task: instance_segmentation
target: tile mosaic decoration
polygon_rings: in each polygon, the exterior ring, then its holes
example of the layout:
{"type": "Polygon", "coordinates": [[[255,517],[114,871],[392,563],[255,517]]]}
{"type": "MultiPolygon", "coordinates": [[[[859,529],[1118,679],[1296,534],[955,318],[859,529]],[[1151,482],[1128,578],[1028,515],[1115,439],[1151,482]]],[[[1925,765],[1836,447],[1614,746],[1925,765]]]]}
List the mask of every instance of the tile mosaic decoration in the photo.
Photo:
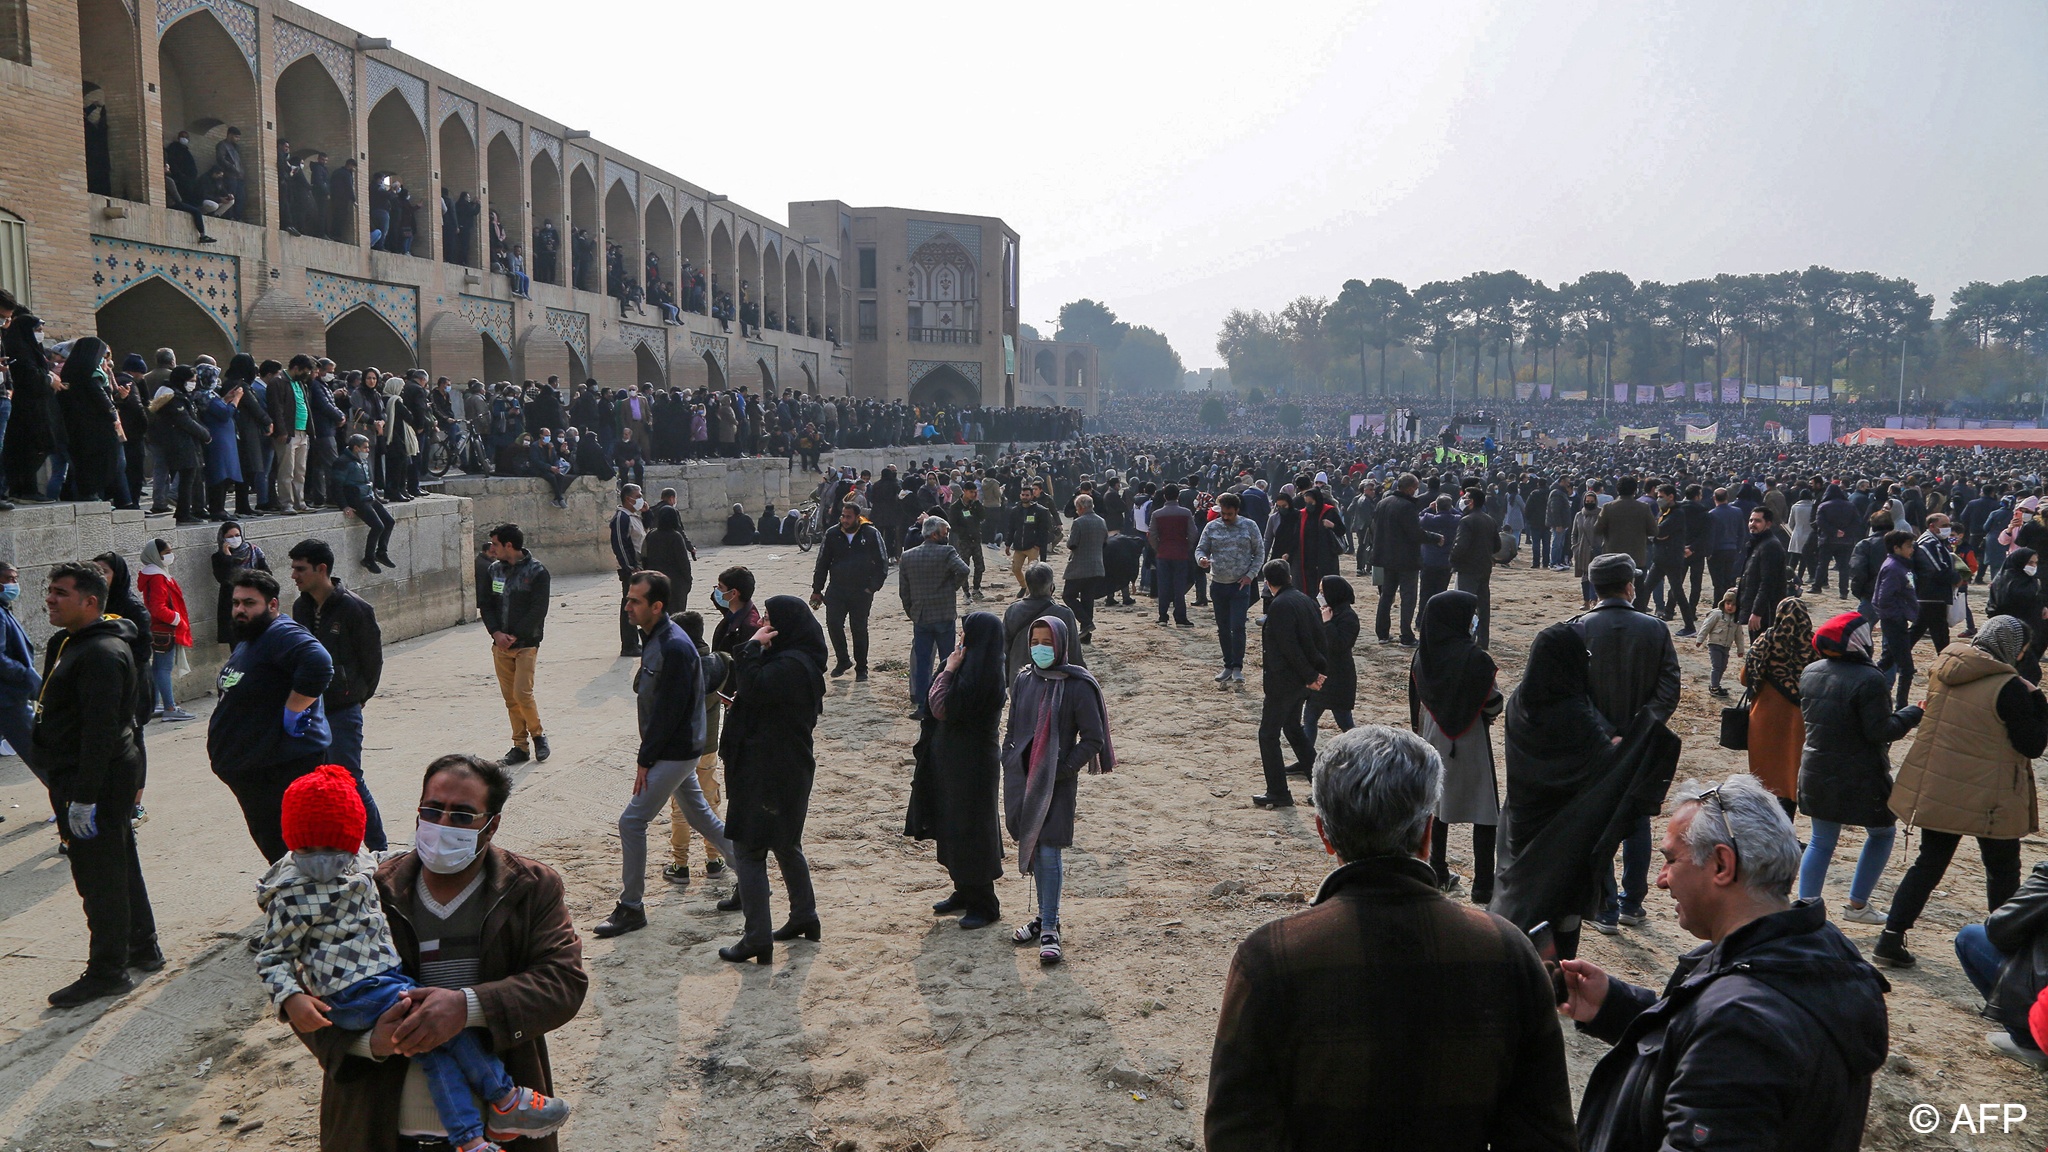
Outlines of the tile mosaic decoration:
{"type": "Polygon", "coordinates": [[[779,253],[782,237],[777,231],[770,229],[764,229],[763,250],[764,255],[769,252],[774,251],[779,253]]]}
{"type": "Polygon", "coordinates": [[[577,354],[586,367],[591,363],[590,348],[590,322],[588,314],[549,307],[546,310],[546,322],[577,354]]]}
{"type": "Polygon", "coordinates": [[[470,133],[472,140],[478,140],[477,105],[474,101],[445,89],[439,89],[438,94],[437,123],[444,122],[450,114],[460,117],[470,133]]]}
{"type": "Polygon", "coordinates": [[[90,237],[93,258],[91,279],[96,310],[114,297],[146,279],[160,277],[183,292],[219,322],[237,348],[241,347],[239,259],[232,255],[187,250],[94,235],[90,237]]]}
{"type": "Polygon", "coordinates": [[[800,366],[808,367],[812,380],[818,379],[819,363],[819,355],[816,351],[792,350],[793,357],[800,366]]]}
{"type": "Polygon", "coordinates": [[[729,372],[728,363],[729,342],[725,337],[691,333],[691,354],[699,356],[709,354],[723,373],[729,372]]]}
{"type": "Polygon", "coordinates": [[[367,306],[391,326],[416,354],[420,328],[419,290],[414,286],[379,282],[310,269],[306,273],[306,299],[330,327],[348,312],[359,306],[367,306]]]}
{"type": "Polygon", "coordinates": [[[373,110],[383,97],[396,88],[413,112],[423,132],[428,129],[426,82],[379,60],[365,58],[366,103],[373,110]]]}
{"type": "Polygon", "coordinates": [[[629,194],[637,205],[639,201],[639,173],[608,157],[603,160],[604,190],[607,195],[614,183],[623,181],[629,194]]]}
{"type": "Polygon", "coordinates": [[[981,384],[981,363],[977,361],[957,362],[953,361],[909,360],[908,365],[909,374],[908,383],[913,387],[924,377],[934,371],[943,368],[952,368],[979,388],[981,384]]]}
{"type": "Polygon", "coordinates": [[[544,152],[551,157],[558,171],[561,169],[561,143],[558,138],[537,128],[528,128],[528,153],[539,153],[544,152]]]}
{"type": "Polygon", "coordinates": [[[666,183],[649,176],[645,182],[646,187],[647,205],[658,199],[666,206],[672,219],[678,219],[679,215],[676,210],[676,191],[666,183]]]}
{"type": "Polygon", "coordinates": [[[274,67],[279,74],[289,65],[309,54],[319,59],[339,88],[345,103],[353,111],[355,94],[354,53],[349,47],[285,21],[273,19],[274,67]]]}
{"type": "Polygon", "coordinates": [[[179,20],[202,9],[209,10],[219,21],[241,50],[253,73],[257,67],[257,11],[254,5],[238,0],[159,0],[157,12],[157,31],[160,39],[168,28],[179,20]]]}
{"type": "Polygon", "coordinates": [[[525,135],[521,132],[519,123],[504,115],[493,110],[485,109],[484,114],[485,149],[502,132],[516,155],[524,159],[525,147],[525,135]]]}
{"type": "Polygon", "coordinates": [[[779,377],[779,348],[773,345],[750,340],[746,342],[749,355],[766,364],[771,382],[776,381],[779,377]]]}
{"type": "Polygon", "coordinates": [[[600,170],[596,155],[582,148],[572,145],[566,145],[565,173],[572,173],[579,166],[583,166],[595,182],[600,170]]]}
{"type": "Polygon", "coordinates": [[[511,302],[461,293],[458,297],[457,312],[474,326],[479,333],[493,340],[508,357],[512,356],[513,336],[513,307],[511,302]]]}
{"type": "Polygon", "coordinates": [[[630,348],[636,345],[645,347],[654,358],[665,375],[668,371],[667,330],[664,326],[638,324],[620,321],[620,340],[630,348]]]}
{"type": "Polygon", "coordinates": [[[981,230],[979,225],[912,220],[906,221],[906,259],[913,258],[917,250],[928,241],[943,236],[953,240],[963,246],[975,260],[978,266],[981,252],[981,230]]]}

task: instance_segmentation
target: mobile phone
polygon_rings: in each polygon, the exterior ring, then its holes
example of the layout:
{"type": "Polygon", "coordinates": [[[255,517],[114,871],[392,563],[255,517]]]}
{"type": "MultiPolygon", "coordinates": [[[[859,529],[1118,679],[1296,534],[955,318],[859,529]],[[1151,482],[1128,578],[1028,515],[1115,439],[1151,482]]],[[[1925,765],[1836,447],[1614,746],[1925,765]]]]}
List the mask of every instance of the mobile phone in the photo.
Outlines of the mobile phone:
{"type": "Polygon", "coordinates": [[[1545,921],[1529,929],[1527,933],[1542,962],[1551,982],[1555,1003],[1562,1004],[1568,1000],[1568,992],[1559,961],[1554,931],[1549,921],[1545,921]]]}

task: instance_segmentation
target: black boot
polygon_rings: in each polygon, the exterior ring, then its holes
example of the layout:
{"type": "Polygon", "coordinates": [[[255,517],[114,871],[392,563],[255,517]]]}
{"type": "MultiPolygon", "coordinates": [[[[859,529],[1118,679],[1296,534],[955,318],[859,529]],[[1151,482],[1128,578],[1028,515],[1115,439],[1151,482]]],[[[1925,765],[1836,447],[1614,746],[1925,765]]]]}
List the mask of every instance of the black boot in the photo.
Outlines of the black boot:
{"type": "Polygon", "coordinates": [[[647,919],[643,907],[627,905],[622,902],[616,904],[610,916],[592,929],[593,935],[599,938],[611,938],[647,927],[647,919]]]}
{"type": "Polygon", "coordinates": [[[1891,968],[1913,968],[1918,961],[1904,946],[1904,932],[1885,930],[1880,935],[1872,951],[1873,961],[1877,966],[1891,968]]]}

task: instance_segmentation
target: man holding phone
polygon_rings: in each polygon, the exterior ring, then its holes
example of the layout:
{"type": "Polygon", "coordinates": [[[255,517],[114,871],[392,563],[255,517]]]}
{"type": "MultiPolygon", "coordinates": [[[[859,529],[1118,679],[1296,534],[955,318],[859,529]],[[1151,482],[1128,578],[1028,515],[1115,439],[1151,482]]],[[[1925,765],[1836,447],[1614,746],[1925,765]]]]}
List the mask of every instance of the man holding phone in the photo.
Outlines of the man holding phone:
{"type": "Polygon", "coordinates": [[[1666,827],[1657,886],[1672,893],[1680,926],[1707,943],[1682,957],[1662,996],[1614,978],[1588,960],[1561,961],[1566,998],[1558,1007],[1584,1030],[1615,1045],[1593,1070],[1578,1115],[1578,1147],[1585,1152],[1606,1152],[1659,1147],[1758,1147],[1853,1149],[1860,1146],[1874,1073],[1887,1054],[1886,981],[1828,919],[1821,901],[1792,903],[1788,897],[1802,854],[1792,826],[1774,796],[1752,775],[1738,774],[1713,787],[1682,786],[1666,827]]]}
{"type": "Polygon", "coordinates": [[[1432,821],[1442,790],[1442,760],[1427,743],[1407,731],[1369,724],[1338,735],[1322,753],[1313,786],[1316,826],[1326,849],[1343,863],[1325,879],[1310,909],[1258,928],[1237,950],[1229,971],[1212,1058],[1204,1131],[1209,1152],[1285,1149],[1337,1152],[1350,1149],[1572,1149],[1574,1145],[1564,1053],[1551,981],[1529,940],[1502,918],[1443,896],[1429,863],[1432,821]]]}

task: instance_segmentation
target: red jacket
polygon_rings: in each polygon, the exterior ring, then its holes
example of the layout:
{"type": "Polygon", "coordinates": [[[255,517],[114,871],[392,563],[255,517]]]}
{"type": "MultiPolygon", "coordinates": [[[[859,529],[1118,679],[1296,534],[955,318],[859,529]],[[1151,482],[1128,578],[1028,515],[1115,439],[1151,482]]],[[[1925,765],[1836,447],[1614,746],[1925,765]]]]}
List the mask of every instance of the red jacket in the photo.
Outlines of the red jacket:
{"type": "Polygon", "coordinates": [[[153,571],[146,566],[137,577],[137,586],[149,611],[153,634],[171,634],[176,647],[193,647],[189,615],[182,589],[176,580],[160,569],[153,571]]]}

